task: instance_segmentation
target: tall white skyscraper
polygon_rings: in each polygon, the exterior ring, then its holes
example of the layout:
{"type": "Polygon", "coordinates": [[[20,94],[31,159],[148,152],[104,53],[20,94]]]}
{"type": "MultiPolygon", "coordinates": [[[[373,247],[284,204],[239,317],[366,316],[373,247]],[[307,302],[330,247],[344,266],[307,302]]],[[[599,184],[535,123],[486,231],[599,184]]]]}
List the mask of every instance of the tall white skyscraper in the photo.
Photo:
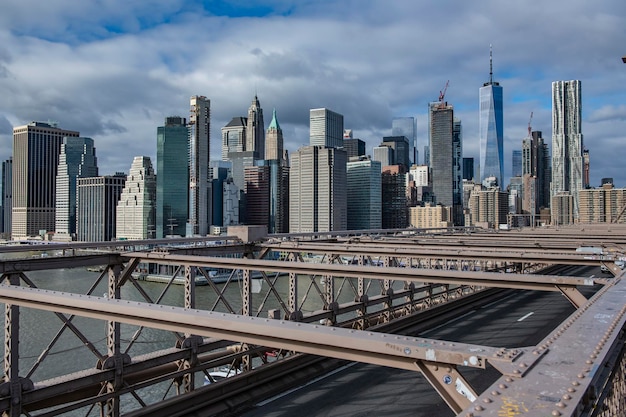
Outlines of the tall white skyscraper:
{"type": "Polygon", "coordinates": [[[572,194],[574,203],[573,212],[574,219],[578,217],[579,202],[577,192],[583,188],[583,137],[581,127],[582,118],[581,113],[581,81],[577,80],[571,81],[556,81],[552,83],[552,174],[551,197],[566,192],[572,194]]]}
{"type": "Polygon", "coordinates": [[[189,212],[186,231],[187,236],[198,235],[203,236],[208,234],[211,216],[211,196],[208,172],[210,156],[210,100],[203,96],[192,96],[190,100],[189,139],[189,212]]]}
{"type": "Polygon", "coordinates": [[[96,152],[93,139],[85,137],[64,137],[62,142],[56,179],[55,240],[72,240],[76,232],[76,209],[77,187],[77,178],[94,177],[98,175],[96,152]]]}
{"type": "Polygon", "coordinates": [[[310,146],[321,146],[337,148],[343,147],[343,138],[344,128],[343,115],[334,112],[325,108],[310,109],[310,146]]]}
{"type": "Polygon", "coordinates": [[[156,177],[150,158],[147,156],[136,156],[133,161],[117,206],[116,221],[116,239],[146,239],[155,237],[156,177]]]}

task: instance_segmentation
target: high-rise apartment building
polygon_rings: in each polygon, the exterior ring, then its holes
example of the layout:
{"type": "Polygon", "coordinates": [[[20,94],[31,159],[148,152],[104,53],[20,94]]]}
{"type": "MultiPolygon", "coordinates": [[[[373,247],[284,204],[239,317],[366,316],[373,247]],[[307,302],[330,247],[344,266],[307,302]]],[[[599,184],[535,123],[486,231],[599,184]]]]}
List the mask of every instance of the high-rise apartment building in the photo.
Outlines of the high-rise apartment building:
{"type": "Polygon", "coordinates": [[[439,205],[435,205],[426,202],[424,206],[409,207],[409,226],[417,228],[445,228],[453,226],[451,212],[451,208],[439,205]]]}
{"type": "Polygon", "coordinates": [[[62,142],[56,181],[55,240],[73,240],[76,233],[76,210],[77,188],[77,178],[94,177],[98,176],[98,170],[96,152],[93,139],[85,137],[64,137],[62,142]]]}
{"type": "Polygon", "coordinates": [[[578,193],[583,187],[583,136],[581,126],[582,122],[581,109],[581,81],[577,80],[570,81],[556,81],[552,83],[552,174],[551,197],[568,192],[573,198],[573,216],[575,220],[578,216],[578,193]]]}
{"type": "Polygon", "coordinates": [[[416,128],[416,122],[414,117],[394,117],[392,120],[392,129],[391,136],[405,136],[409,142],[409,146],[410,164],[406,166],[414,165],[418,165],[417,137],[416,128]]]}
{"type": "Polygon", "coordinates": [[[116,238],[129,240],[154,238],[155,234],[156,190],[156,176],[150,158],[146,156],[136,156],[133,160],[129,173],[126,178],[125,184],[116,208],[116,238]]]}
{"type": "Polygon", "coordinates": [[[346,153],[344,150],[330,147],[316,146],[306,146],[300,148],[292,155],[289,184],[289,232],[316,232],[342,230],[346,230],[347,226],[346,153]]]}
{"type": "Polygon", "coordinates": [[[310,109],[310,146],[321,146],[339,148],[343,148],[343,140],[344,126],[343,115],[325,108],[310,109]]]}
{"type": "Polygon", "coordinates": [[[626,223],[626,216],[622,211],[626,203],[626,188],[616,189],[612,183],[604,183],[601,188],[580,190],[579,194],[580,204],[579,223],[626,223]]]}
{"type": "Polygon", "coordinates": [[[12,204],[11,234],[13,239],[21,239],[55,230],[56,192],[56,176],[63,137],[79,137],[79,132],[60,129],[53,123],[33,122],[27,125],[15,127],[13,131],[13,162],[12,185],[13,195],[12,204]]]}
{"type": "Polygon", "coordinates": [[[379,162],[366,157],[355,157],[347,163],[347,226],[348,230],[357,230],[378,229],[382,228],[382,221],[381,166],[379,162]]]}
{"type": "Polygon", "coordinates": [[[246,135],[246,140],[245,151],[253,151],[257,152],[258,158],[263,158],[265,154],[265,147],[266,143],[265,136],[265,132],[263,112],[256,94],[248,111],[246,135]]]}
{"type": "Polygon", "coordinates": [[[531,214],[538,214],[541,208],[546,208],[550,207],[550,183],[551,179],[550,168],[550,157],[548,146],[544,141],[541,131],[532,131],[527,138],[523,139],[522,144],[522,174],[523,178],[530,177],[523,180],[524,184],[523,200],[524,202],[522,206],[523,210],[531,214]]]}
{"type": "Polygon", "coordinates": [[[434,102],[429,104],[429,137],[430,159],[430,179],[432,182],[432,190],[436,203],[449,207],[453,207],[454,203],[454,192],[455,188],[454,175],[454,148],[453,144],[454,138],[454,123],[453,106],[443,102],[434,102]]]}
{"type": "Polygon", "coordinates": [[[508,213],[509,209],[508,194],[497,187],[482,190],[480,185],[476,185],[469,198],[469,208],[471,219],[471,225],[480,226],[492,229],[498,229],[500,225],[508,224],[508,213]]]}
{"type": "Polygon", "coordinates": [[[203,96],[192,96],[190,100],[190,116],[188,129],[189,135],[189,159],[188,166],[189,172],[188,215],[185,235],[190,236],[197,235],[204,236],[208,234],[211,216],[211,195],[208,171],[210,156],[210,100],[203,96]]]}
{"type": "Polygon", "coordinates": [[[492,55],[490,49],[490,72],[489,81],[485,83],[480,89],[479,93],[480,99],[479,136],[480,144],[480,160],[481,182],[490,177],[495,177],[499,186],[503,189],[504,169],[503,134],[503,90],[498,82],[493,81],[493,74],[492,55]]]}
{"type": "Polygon", "coordinates": [[[12,182],[13,160],[14,159],[10,158],[2,162],[2,206],[3,226],[1,230],[3,238],[7,238],[11,236],[12,202],[12,182]]]}
{"type": "Polygon", "coordinates": [[[115,231],[116,223],[116,207],[125,184],[126,176],[124,173],[117,173],[112,176],[102,176],[77,179],[77,240],[85,242],[108,241],[112,240],[116,235],[115,231]]]}
{"type": "Polygon", "coordinates": [[[173,116],[165,118],[165,125],[157,128],[157,180],[156,223],[156,238],[162,238],[169,235],[185,236],[188,211],[189,195],[189,130],[184,117],[173,116]]]}

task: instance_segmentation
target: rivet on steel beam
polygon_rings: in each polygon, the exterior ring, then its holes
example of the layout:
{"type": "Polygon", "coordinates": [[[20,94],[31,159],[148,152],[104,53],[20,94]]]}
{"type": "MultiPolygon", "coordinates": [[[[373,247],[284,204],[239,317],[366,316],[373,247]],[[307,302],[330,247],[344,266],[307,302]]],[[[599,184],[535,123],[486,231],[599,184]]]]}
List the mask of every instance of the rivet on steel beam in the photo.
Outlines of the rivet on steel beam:
{"type": "Polygon", "coordinates": [[[572,397],[568,394],[564,394],[562,397],[562,399],[566,400],[570,400],[572,397]]]}
{"type": "Polygon", "coordinates": [[[527,366],[527,364],[523,362],[519,364],[519,367],[522,368],[526,368],[527,366]]]}
{"type": "Polygon", "coordinates": [[[475,411],[482,411],[485,409],[482,406],[478,405],[477,404],[474,408],[475,411]]]}
{"type": "Polygon", "coordinates": [[[513,382],[513,379],[510,377],[506,377],[505,380],[507,382],[513,382]]]}
{"type": "Polygon", "coordinates": [[[571,393],[577,392],[576,391],[576,389],[572,387],[570,387],[566,390],[571,393]]]}
{"type": "Polygon", "coordinates": [[[560,408],[565,408],[566,406],[566,404],[562,402],[558,402],[557,404],[556,402],[556,406],[560,408]]]}
{"type": "Polygon", "coordinates": [[[562,414],[557,410],[553,410],[551,414],[553,416],[561,416],[562,414]]]}
{"type": "Polygon", "coordinates": [[[521,373],[522,372],[518,369],[516,369],[512,372],[515,374],[516,374],[516,375],[521,373]]]}
{"type": "Polygon", "coordinates": [[[484,398],[483,401],[485,403],[489,403],[494,402],[489,398],[484,398]]]}
{"type": "Polygon", "coordinates": [[[584,379],[585,377],[585,375],[581,373],[577,374],[577,377],[580,379],[584,379]]]}
{"type": "Polygon", "coordinates": [[[466,417],[474,417],[474,414],[470,412],[466,414],[466,417]]]}
{"type": "Polygon", "coordinates": [[[495,396],[500,395],[500,392],[496,390],[494,390],[490,393],[495,396]]]}
{"type": "Polygon", "coordinates": [[[584,362],[587,364],[593,364],[593,360],[589,359],[588,359],[584,362]]]}
{"type": "Polygon", "coordinates": [[[581,384],[577,381],[573,381],[572,384],[573,386],[577,386],[581,384]]]}

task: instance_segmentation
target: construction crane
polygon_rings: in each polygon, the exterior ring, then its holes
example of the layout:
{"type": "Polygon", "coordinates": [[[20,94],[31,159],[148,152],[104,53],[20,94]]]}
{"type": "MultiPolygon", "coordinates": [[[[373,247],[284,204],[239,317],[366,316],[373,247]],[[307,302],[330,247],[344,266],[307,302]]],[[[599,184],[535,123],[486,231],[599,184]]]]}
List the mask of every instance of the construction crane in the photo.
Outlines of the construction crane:
{"type": "Polygon", "coordinates": [[[449,84],[449,80],[447,80],[443,90],[441,91],[440,92],[438,101],[439,101],[438,109],[439,108],[443,108],[444,106],[444,102],[445,94],[447,90],[449,84]]]}
{"type": "Polygon", "coordinates": [[[529,120],[528,125],[528,136],[529,138],[532,137],[531,130],[531,124],[533,116],[533,112],[531,111],[529,120]]]}

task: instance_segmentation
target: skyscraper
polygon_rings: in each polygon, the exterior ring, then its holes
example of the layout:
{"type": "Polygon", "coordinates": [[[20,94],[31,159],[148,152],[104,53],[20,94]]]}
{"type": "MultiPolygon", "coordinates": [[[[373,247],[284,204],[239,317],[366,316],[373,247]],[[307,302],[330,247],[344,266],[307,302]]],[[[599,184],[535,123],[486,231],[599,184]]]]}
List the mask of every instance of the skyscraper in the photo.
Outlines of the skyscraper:
{"type": "Polygon", "coordinates": [[[61,146],[56,184],[55,239],[72,240],[76,232],[76,218],[77,178],[93,177],[98,176],[98,170],[96,152],[93,139],[85,137],[65,137],[61,146]]]}
{"type": "Polygon", "coordinates": [[[550,157],[547,144],[543,140],[541,131],[532,131],[527,138],[523,139],[522,144],[522,176],[531,178],[523,180],[525,184],[523,193],[524,199],[523,210],[527,211],[532,214],[538,214],[541,208],[548,208],[550,205],[550,157]]]}
{"type": "Polygon", "coordinates": [[[343,115],[337,113],[325,108],[310,109],[310,146],[321,146],[337,148],[343,147],[343,138],[344,128],[343,115]]]}
{"type": "Polygon", "coordinates": [[[480,143],[480,160],[481,182],[490,177],[496,177],[499,187],[503,188],[504,170],[503,133],[503,91],[499,83],[493,81],[493,70],[491,48],[490,51],[490,72],[489,81],[484,84],[479,90],[480,100],[479,135],[480,143]]]}
{"type": "Polygon", "coordinates": [[[387,136],[383,138],[381,146],[386,146],[391,148],[394,150],[393,155],[393,161],[390,165],[403,165],[405,172],[409,169],[410,165],[410,146],[409,139],[405,136],[387,136]]]}
{"type": "Polygon", "coordinates": [[[416,122],[414,117],[394,117],[392,120],[392,129],[391,136],[405,136],[409,142],[409,156],[410,162],[409,166],[413,164],[418,164],[417,138],[416,129],[416,122]]]}
{"type": "Polygon", "coordinates": [[[266,133],[265,148],[265,160],[282,160],[284,157],[284,149],[283,132],[278,122],[275,108],[272,114],[272,119],[266,133]]]}
{"type": "Polygon", "coordinates": [[[365,157],[347,162],[347,226],[348,230],[355,230],[378,229],[382,228],[382,220],[381,167],[380,162],[365,157]]]}
{"type": "Polygon", "coordinates": [[[463,179],[466,180],[470,181],[474,180],[474,158],[472,157],[464,157],[463,160],[463,179]]]}
{"type": "Polygon", "coordinates": [[[434,102],[429,104],[429,135],[430,163],[430,178],[432,182],[432,190],[436,203],[453,208],[454,202],[454,190],[455,186],[454,182],[453,151],[453,130],[454,122],[453,107],[443,102],[434,102]]]}
{"type": "Polygon", "coordinates": [[[165,118],[165,125],[157,128],[157,191],[156,214],[156,238],[162,238],[168,235],[174,235],[185,236],[188,211],[189,195],[189,130],[184,117],[173,116],[165,118]]]}
{"type": "Polygon", "coordinates": [[[12,187],[13,192],[12,221],[11,233],[13,239],[20,239],[32,236],[37,236],[42,232],[54,231],[55,227],[56,195],[56,176],[63,137],[78,137],[80,132],[58,129],[55,124],[40,122],[33,122],[27,125],[15,127],[13,131],[13,164],[12,187]]]}
{"type": "Polygon", "coordinates": [[[289,184],[289,226],[289,232],[312,232],[346,230],[347,226],[346,169],[346,152],[341,149],[319,146],[303,146],[292,155],[289,184]]]}
{"type": "Polygon", "coordinates": [[[263,112],[256,94],[248,111],[246,135],[246,140],[245,151],[256,151],[259,158],[263,158],[265,154],[265,132],[263,112]]]}
{"type": "Polygon", "coordinates": [[[521,177],[522,175],[522,150],[518,149],[512,151],[512,169],[511,176],[514,177],[521,177]]]}
{"type": "Polygon", "coordinates": [[[2,201],[3,227],[1,231],[5,238],[11,235],[12,204],[12,182],[13,160],[14,159],[10,158],[2,162],[2,201]]]}
{"type": "Polygon", "coordinates": [[[189,141],[189,201],[186,236],[198,235],[203,236],[208,235],[211,216],[211,195],[208,171],[210,156],[210,100],[203,96],[192,96],[190,100],[189,141]]]}
{"type": "Polygon", "coordinates": [[[461,120],[454,118],[453,123],[452,149],[453,183],[453,197],[452,218],[454,225],[461,226],[464,224],[463,209],[463,190],[462,167],[462,125],[461,120]]]}
{"type": "Polygon", "coordinates": [[[408,211],[406,195],[406,171],[404,165],[399,164],[382,167],[381,181],[382,203],[382,228],[388,229],[405,228],[408,226],[408,211]]]}
{"type": "Polygon", "coordinates": [[[565,192],[571,194],[573,198],[573,217],[578,218],[578,191],[583,189],[583,137],[581,127],[582,118],[581,113],[581,81],[577,80],[570,81],[556,81],[552,83],[552,180],[551,193],[552,197],[565,192]]]}
{"type": "Polygon", "coordinates": [[[146,239],[154,237],[155,228],[156,196],[156,176],[149,156],[136,156],[133,161],[117,206],[116,221],[116,239],[146,239]]]}
{"type": "Polygon", "coordinates": [[[246,136],[247,118],[243,117],[233,117],[229,123],[221,129],[222,135],[222,161],[229,161],[228,154],[234,152],[242,152],[245,150],[246,136]]]}
{"type": "Polygon", "coordinates": [[[86,242],[109,241],[115,237],[116,217],[116,207],[123,189],[126,178],[125,173],[117,173],[112,176],[104,176],[81,178],[77,178],[77,240],[86,242]]]}

